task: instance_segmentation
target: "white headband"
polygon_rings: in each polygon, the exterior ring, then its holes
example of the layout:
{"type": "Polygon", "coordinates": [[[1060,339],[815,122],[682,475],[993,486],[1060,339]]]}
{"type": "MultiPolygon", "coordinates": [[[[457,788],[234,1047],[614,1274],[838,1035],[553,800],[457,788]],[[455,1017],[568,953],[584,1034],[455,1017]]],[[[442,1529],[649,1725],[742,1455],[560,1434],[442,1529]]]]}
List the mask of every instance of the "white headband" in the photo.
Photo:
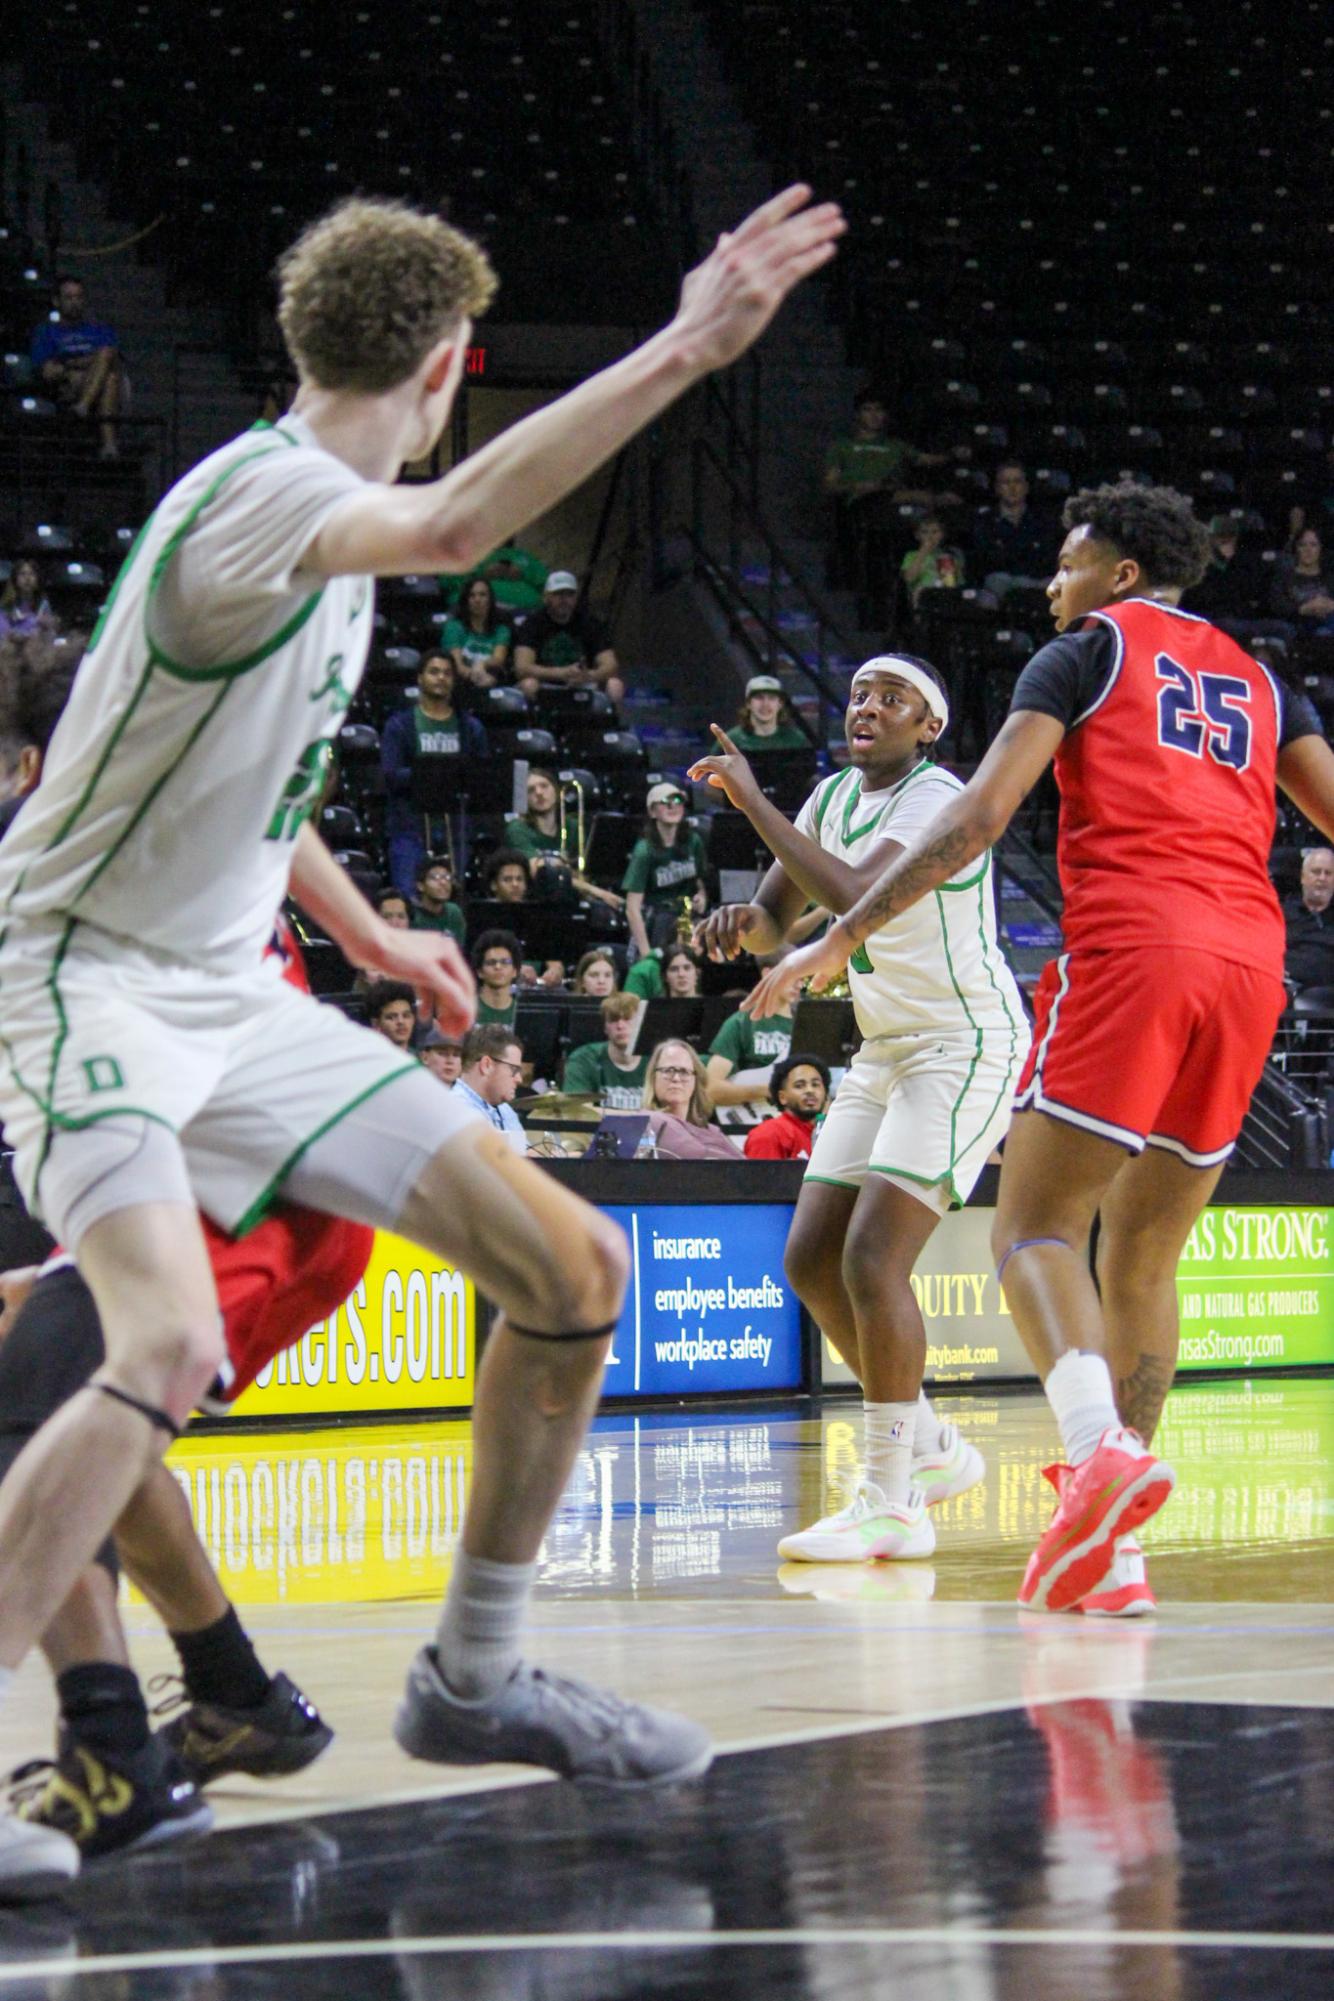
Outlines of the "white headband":
{"type": "Polygon", "coordinates": [[[930,676],[910,660],[897,656],[887,655],[874,657],[862,663],[853,678],[854,684],[858,674],[868,671],[891,674],[907,682],[922,695],[932,716],[942,723],[942,732],[948,727],[950,716],[949,703],[944,693],[930,676]]]}

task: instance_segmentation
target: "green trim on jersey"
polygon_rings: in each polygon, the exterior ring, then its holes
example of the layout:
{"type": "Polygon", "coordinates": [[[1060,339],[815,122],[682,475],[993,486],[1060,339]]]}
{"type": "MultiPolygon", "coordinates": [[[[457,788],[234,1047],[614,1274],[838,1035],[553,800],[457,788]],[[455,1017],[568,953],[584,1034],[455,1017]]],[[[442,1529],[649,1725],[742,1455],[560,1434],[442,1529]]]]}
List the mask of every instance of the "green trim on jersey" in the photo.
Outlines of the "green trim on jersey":
{"type": "Polygon", "coordinates": [[[157,510],[153,509],[134,537],[129,550],[114,580],[110,591],[99,612],[86,649],[85,657],[90,657],[96,649],[102,631],[114,607],[123,583],[134,565],[143,544],[156,517],[157,510]]]}
{"type": "Polygon", "coordinates": [[[803,1175],[803,1186],[807,1181],[836,1187],[853,1191],[857,1191],[859,1184],[828,1175],[814,1174],[808,1172],[803,1175]]]}
{"type": "Polygon", "coordinates": [[[307,1151],[323,1136],[369,1098],[399,1077],[421,1069],[420,1061],[414,1059],[372,1083],[333,1113],[296,1147],[248,1208],[231,1233],[236,1238],[242,1238],[260,1222],[275,1199],[284,1181],[307,1151]]]}
{"type": "Polygon", "coordinates": [[[837,774],[822,783],[815,794],[814,821],[816,834],[820,832],[825,814],[834,795],[848,773],[846,771],[837,774]]]}
{"type": "Polygon", "coordinates": [[[978,928],[982,946],[983,963],[989,984],[1001,1004],[1010,1032],[1010,1045],[1007,1071],[983,1123],[964,1150],[968,1151],[987,1129],[995,1115],[1004,1096],[1013,1088],[1016,1070],[1015,1060],[1018,1044],[1018,1026],[1003,989],[997,981],[992,964],[990,947],[985,927],[985,885],[991,869],[992,855],[988,849],[985,867],[978,876],[972,879],[978,890],[978,928]]]}
{"type": "Polygon", "coordinates": [[[864,773],[856,774],[863,782],[852,788],[843,815],[842,837],[845,848],[874,832],[901,794],[916,778],[936,768],[929,759],[924,758],[890,788],[884,805],[860,827],[852,828],[850,822],[864,791],[864,773]]]}
{"type": "MultiPolygon", "coordinates": [[[[267,641],[237,662],[221,663],[209,669],[194,669],[174,660],[155,641],[148,626],[148,616],[166,569],[201,515],[232,475],[256,459],[272,455],[279,447],[262,445],[238,458],[222,470],[170,536],[154,564],[146,590],[144,634],[151,661],[174,678],[195,684],[229,679],[251,671],[293,639],[317,609],[323,594],[324,586],[304,600],[294,615],[267,641]]],[[[282,438],[286,447],[299,448],[299,441],[286,433],[267,426],[259,426],[282,438]]]]}
{"type": "MultiPolygon", "coordinates": [[[[213,719],[234,684],[230,680],[224,683],[204,714],[196,722],[174,763],[162,772],[142,798],[117,840],[111,845],[73,899],[76,905],[83,900],[137,829],[171,777],[180,770],[195,743],[213,719]]],[[[68,1021],[59,987],[60,970],[75,930],[82,920],[76,915],[70,915],[54,954],[46,982],[59,1027],[53,1044],[46,1100],[42,1107],[48,1126],[34,1181],[34,1186],[49,1153],[54,1127],[65,1125],[65,1118],[54,1110],[59,1062],[68,1036],[68,1021]]],[[[49,853],[67,835],[95,790],[96,778],[104,768],[110,746],[81,800],[45,853],[49,853]]],[[[153,672],[151,663],[141,678],[140,688],[146,686],[153,672]]],[[[128,719],[128,707],[121,728],[128,719]]]]}
{"type": "Polygon", "coordinates": [[[938,888],[934,893],[944,955],[951,985],[975,1038],[974,1051],[963,1086],[951,1110],[950,1125],[950,1158],[947,1172],[952,1184],[953,1169],[960,1155],[957,1143],[957,1124],[960,1111],[970,1088],[984,1047],[984,1033],[973,1016],[957,980],[949,947],[948,928],[945,917],[943,901],[938,888]]]}

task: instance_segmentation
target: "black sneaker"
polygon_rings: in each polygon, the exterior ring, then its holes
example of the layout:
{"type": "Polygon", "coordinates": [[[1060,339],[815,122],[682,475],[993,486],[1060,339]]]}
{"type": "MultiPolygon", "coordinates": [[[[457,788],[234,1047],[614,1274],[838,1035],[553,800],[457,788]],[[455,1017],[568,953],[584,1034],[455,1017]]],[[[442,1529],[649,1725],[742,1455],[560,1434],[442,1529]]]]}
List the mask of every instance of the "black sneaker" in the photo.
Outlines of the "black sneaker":
{"type": "Polygon", "coordinates": [[[247,1708],[190,1701],[182,1683],[173,1677],[175,1691],[153,1711],[160,1715],[183,1703],[187,1705],[158,1731],[157,1738],[167,1746],[196,1785],[201,1787],[233,1772],[269,1778],[297,1773],[312,1764],[331,1743],[334,1733],[308,1699],[285,1674],[278,1673],[263,1703],[247,1708]]]}
{"type": "Polygon", "coordinates": [[[11,1775],[11,1799],[18,1819],[62,1833],[74,1842],[85,1863],[207,1832],[213,1824],[213,1812],[168,1748],[155,1737],[140,1751],[128,1757],[97,1754],[62,1731],[58,1758],[27,1763],[11,1775]]]}

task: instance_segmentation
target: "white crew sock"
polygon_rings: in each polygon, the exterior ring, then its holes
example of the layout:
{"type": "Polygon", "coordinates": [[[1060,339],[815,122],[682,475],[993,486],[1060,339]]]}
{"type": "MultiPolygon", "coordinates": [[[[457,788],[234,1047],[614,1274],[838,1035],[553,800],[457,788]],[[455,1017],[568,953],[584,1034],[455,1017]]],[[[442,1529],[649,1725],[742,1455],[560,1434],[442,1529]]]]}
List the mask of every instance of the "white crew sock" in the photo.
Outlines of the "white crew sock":
{"type": "Polygon", "coordinates": [[[1076,1468],[1092,1456],[1104,1431],[1120,1427],[1112,1384],[1106,1361],[1099,1355],[1076,1350],[1064,1353],[1047,1376],[1045,1391],[1057,1420],[1068,1463],[1076,1468]]]}
{"type": "Polygon", "coordinates": [[[919,1457],[941,1450],[942,1426],[924,1390],[919,1393],[913,1445],[914,1454],[919,1457]]]}
{"type": "Polygon", "coordinates": [[[439,1623],[436,1645],[441,1674],[450,1690],[465,1701],[482,1701],[501,1687],[519,1663],[528,1602],[536,1572],[536,1564],[508,1564],[470,1556],[460,1547],[456,1552],[454,1566],[439,1623]]]}
{"type": "Polygon", "coordinates": [[[916,1402],[863,1402],[866,1477],[880,1488],[888,1501],[902,1505],[908,1501],[917,1407],[916,1402]]]}

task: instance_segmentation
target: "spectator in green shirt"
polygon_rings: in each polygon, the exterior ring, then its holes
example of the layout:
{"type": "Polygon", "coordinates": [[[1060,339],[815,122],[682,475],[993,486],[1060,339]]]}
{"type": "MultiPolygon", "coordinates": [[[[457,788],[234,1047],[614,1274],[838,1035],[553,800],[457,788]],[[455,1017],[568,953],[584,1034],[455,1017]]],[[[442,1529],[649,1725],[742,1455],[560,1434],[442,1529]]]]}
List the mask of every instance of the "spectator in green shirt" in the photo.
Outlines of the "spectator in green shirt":
{"type": "MultiPolygon", "coordinates": [[[[477,565],[472,575],[481,577],[492,585],[497,603],[505,612],[525,613],[539,609],[549,568],[541,557],[511,542],[495,549],[477,565]]],[[[440,578],[450,603],[456,604],[468,579],[452,574],[440,578]]]]}
{"type": "Polygon", "coordinates": [[[774,676],[760,674],[751,677],[746,685],[744,702],[738,711],[736,721],[729,734],[737,747],[747,752],[761,751],[802,750],[811,748],[810,739],[797,723],[781,682],[774,676]]]}
{"type": "Polygon", "coordinates": [[[453,899],[454,879],[452,862],[446,854],[425,856],[416,873],[417,899],[411,911],[411,928],[433,930],[445,933],[462,945],[466,930],[463,912],[453,899]]]}
{"type": "Polygon", "coordinates": [[[633,849],[622,886],[626,896],[626,918],[639,955],[646,956],[656,943],[664,943],[672,936],[678,918],[688,911],[701,916],[707,908],[706,876],[707,854],[701,835],[685,826],[686,796],[677,784],[662,781],[648,790],[645,831],[633,849]]]}
{"type": "Polygon", "coordinates": [[[546,579],[541,610],[522,620],[514,635],[514,675],[528,699],[539,697],[543,688],[602,688],[613,703],[620,703],[625,690],[608,627],[581,603],[578,578],[570,571],[555,571],[546,579]]]}
{"type": "Polygon", "coordinates": [[[494,589],[485,576],[472,575],[464,581],[454,615],[445,623],[441,643],[453,661],[459,677],[478,689],[487,689],[507,681],[512,627],[500,621],[494,589]]]}
{"type": "Polygon", "coordinates": [[[923,590],[959,588],[963,585],[966,570],[961,552],[944,544],[945,524],[937,514],[923,514],[916,523],[914,531],[918,547],[904,556],[901,567],[901,575],[914,611],[923,590]]]}
{"type": "Polygon", "coordinates": [[[700,960],[686,944],[677,944],[660,953],[655,952],[635,961],[626,975],[624,990],[645,999],[658,998],[694,998],[699,994],[700,960]]]}
{"type": "Polygon", "coordinates": [[[534,880],[546,869],[557,869],[576,894],[605,904],[619,911],[624,907],[624,899],[614,891],[597,886],[573,868],[561,845],[559,825],[559,788],[555,774],[544,768],[532,767],[527,780],[527,811],[520,817],[506,823],[505,833],[507,845],[525,856],[534,880]]]}
{"type": "Polygon", "coordinates": [[[471,965],[478,982],[477,1025],[490,1024],[513,1026],[516,1006],[515,988],[521,957],[520,941],[512,932],[491,928],[481,933],[474,943],[471,954],[471,965]]]}
{"type": "Polygon", "coordinates": [[[769,1103],[770,1074],[774,1063],[789,1055],[793,1021],[790,1013],[755,1019],[739,1010],[724,1021],[709,1049],[706,1072],[712,1098],[718,1108],[769,1103]]]}
{"type": "Polygon", "coordinates": [[[948,464],[950,454],[928,454],[889,434],[887,405],[876,391],[866,390],[855,401],[851,434],[833,441],[826,452],[823,485],[835,505],[835,534],[830,583],[858,591],[876,616],[873,622],[881,622],[894,586],[893,513],[900,504],[911,501],[928,506],[957,503],[957,495],[926,489],[912,478],[919,469],[948,464]]]}
{"type": "Polygon", "coordinates": [[[641,1109],[648,1070],[647,1054],[635,1055],[631,1047],[642,1004],[630,993],[613,994],[604,999],[600,1008],[606,1036],[605,1042],[584,1044],[572,1051],[562,1073],[561,1089],[567,1093],[594,1095],[602,1109],[632,1111],[641,1109]]]}

